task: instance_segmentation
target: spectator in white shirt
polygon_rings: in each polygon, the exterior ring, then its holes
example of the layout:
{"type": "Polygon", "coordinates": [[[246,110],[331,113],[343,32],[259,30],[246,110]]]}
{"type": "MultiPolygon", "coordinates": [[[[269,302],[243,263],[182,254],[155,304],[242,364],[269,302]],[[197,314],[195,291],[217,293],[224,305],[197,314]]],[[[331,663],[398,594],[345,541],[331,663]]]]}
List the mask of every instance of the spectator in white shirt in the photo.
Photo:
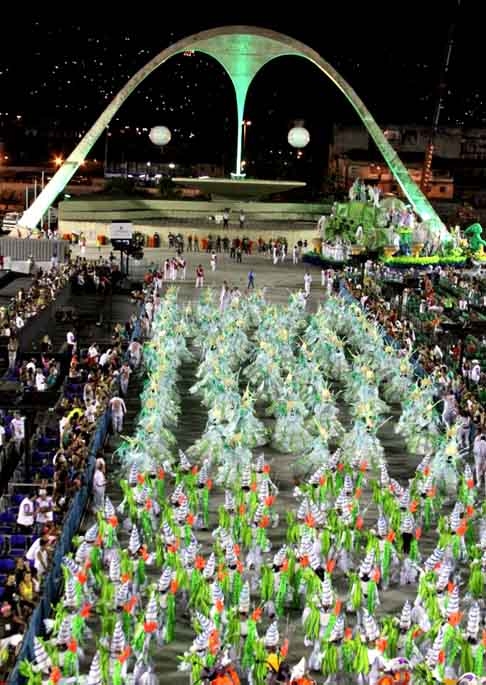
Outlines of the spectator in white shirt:
{"type": "Polygon", "coordinates": [[[23,446],[23,442],[25,437],[25,417],[21,417],[20,414],[16,414],[14,418],[11,422],[11,427],[16,450],[18,454],[20,454],[23,446]]]}
{"type": "Polygon", "coordinates": [[[85,412],[85,416],[89,423],[93,423],[95,422],[97,417],[98,403],[94,398],[89,405],[86,408],[85,412]]]}
{"type": "Polygon", "coordinates": [[[44,375],[41,369],[37,369],[35,379],[35,383],[36,389],[37,391],[42,392],[46,390],[47,389],[46,380],[44,375]]]}
{"type": "Polygon", "coordinates": [[[6,433],[5,429],[2,423],[0,421],[0,456],[4,455],[4,451],[6,440],[6,436],[5,438],[6,433]]]}
{"type": "Polygon", "coordinates": [[[481,375],[481,368],[479,364],[478,360],[473,360],[472,363],[472,367],[470,373],[470,380],[474,383],[479,383],[481,375]]]}
{"type": "Polygon", "coordinates": [[[54,516],[54,511],[53,513],[54,504],[52,498],[47,496],[47,492],[45,489],[41,489],[35,503],[36,505],[35,520],[41,529],[46,523],[52,523],[54,516]]]}
{"type": "Polygon", "coordinates": [[[29,561],[30,561],[34,562],[38,551],[39,551],[41,538],[39,536],[32,544],[27,551],[25,555],[25,558],[29,561]]]}
{"type": "Polygon", "coordinates": [[[46,573],[48,569],[49,557],[46,540],[40,537],[40,542],[38,550],[35,555],[34,564],[39,579],[46,573]]]}
{"type": "Polygon", "coordinates": [[[110,348],[103,353],[102,353],[99,359],[99,366],[103,369],[109,362],[112,350],[110,348]]]}
{"type": "Polygon", "coordinates": [[[71,329],[67,332],[66,337],[67,349],[71,356],[73,356],[76,351],[76,338],[72,330],[71,329]]]}
{"type": "Polygon", "coordinates": [[[60,419],[59,424],[59,433],[62,440],[62,435],[67,424],[68,424],[68,420],[67,415],[65,415],[60,419]]]}
{"type": "Polygon", "coordinates": [[[87,356],[87,362],[89,366],[94,366],[97,362],[99,357],[99,353],[95,343],[92,343],[88,349],[87,356]]]}
{"type": "Polygon", "coordinates": [[[17,519],[17,525],[24,529],[30,529],[34,524],[34,503],[27,494],[21,502],[19,508],[17,519]]]}

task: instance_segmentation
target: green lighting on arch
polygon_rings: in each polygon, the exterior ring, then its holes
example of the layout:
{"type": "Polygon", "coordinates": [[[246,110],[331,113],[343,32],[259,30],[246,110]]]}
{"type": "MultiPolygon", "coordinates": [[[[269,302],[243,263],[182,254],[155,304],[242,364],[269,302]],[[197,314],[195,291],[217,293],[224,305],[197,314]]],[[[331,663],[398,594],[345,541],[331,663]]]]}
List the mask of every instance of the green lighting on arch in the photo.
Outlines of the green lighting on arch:
{"type": "Polygon", "coordinates": [[[307,59],[319,68],[344,94],[358,114],[408,200],[422,220],[429,222],[433,230],[438,231],[443,239],[449,235],[443,223],[424,194],[411,178],[406,168],[362,101],[351,87],[332,66],[316,52],[302,43],[282,34],[261,28],[241,26],[231,26],[214,29],[196,34],[175,43],[162,51],[137,72],[117,94],[22,217],[20,225],[26,228],[36,228],[46,211],[75,173],[121,106],[142,81],[158,67],[174,56],[188,50],[199,51],[209,55],[218,61],[229,75],[235,90],[237,108],[236,175],[241,174],[242,140],[242,126],[247,92],[257,72],[270,61],[282,56],[294,56],[307,59]]]}

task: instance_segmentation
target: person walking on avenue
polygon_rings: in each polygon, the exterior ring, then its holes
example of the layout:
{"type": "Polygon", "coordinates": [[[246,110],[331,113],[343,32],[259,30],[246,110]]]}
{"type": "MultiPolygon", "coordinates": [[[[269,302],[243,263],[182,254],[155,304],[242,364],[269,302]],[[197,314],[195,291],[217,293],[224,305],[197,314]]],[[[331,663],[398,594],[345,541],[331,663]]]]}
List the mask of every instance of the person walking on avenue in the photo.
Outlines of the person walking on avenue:
{"type": "Polygon", "coordinates": [[[198,288],[202,288],[204,285],[204,270],[201,264],[199,264],[196,269],[196,282],[195,287],[198,288]]]}
{"type": "Polygon", "coordinates": [[[128,386],[130,377],[132,370],[127,362],[124,362],[120,370],[120,390],[123,396],[126,397],[128,390],[128,386]]]}
{"type": "Polygon", "coordinates": [[[187,263],[186,261],[183,257],[179,259],[179,269],[180,277],[182,280],[186,280],[186,275],[187,263]]]}
{"type": "Polygon", "coordinates": [[[19,345],[18,339],[13,336],[9,338],[8,347],[9,370],[12,371],[15,369],[16,362],[18,353],[19,345]]]}
{"type": "Polygon", "coordinates": [[[481,432],[474,438],[473,451],[476,475],[476,486],[480,487],[482,480],[484,476],[486,486],[486,434],[481,432]]]}
{"type": "Polygon", "coordinates": [[[143,349],[141,344],[137,337],[129,343],[128,350],[129,358],[131,366],[136,370],[140,365],[142,358],[143,349]]]}
{"type": "Polygon", "coordinates": [[[123,428],[123,420],[126,413],[126,407],[125,403],[121,397],[115,396],[110,400],[110,406],[112,417],[112,424],[113,432],[116,434],[121,432],[123,428]]]}
{"type": "Polygon", "coordinates": [[[229,287],[227,281],[224,281],[223,284],[220,295],[220,312],[223,312],[226,308],[229,303],[230,299],[230,292],[231,292],[229,287]]]}
{"type": "Polygon", "coordinates": [[[295,266],[298,262],[298,249],[297,245],[294,245],[292,251],[292,257],[293,263],[295,266]]]}
{"type": "Polygon", "coordinates": [[[243,209],[240,210],[239,219],[239,223],[240,229],[244,229],[245,221],[245,214],[243,209]]]}
{"type": "Polygon", "coordinates": [[[272,250],[273,254],[273,264],[276,265],[278,264],[279,254],[278,248],[276,242],[273,246],[272,250]]]}
{"type": "Polygon", "coordinates": [[[229,213],[228,209],[224,209],[223,214],[223,228],[228,228],[229,226],[229,213]]]}
{"type": "Polygon", "coordinates": [[[254,289],[255,287],[254,278],[254,274],[253,270],[250,270],[248,273],[248,280],[247,289],[251,289],[250,288],[254,289]]]}
{"type": "Polygon", "coordinates": [[[310,293],[311,286],[312,280],[312,278],[311,274],[307,271],[304,276],[304,291],[308,296],[310,293]]]}
{"type": "Polygon", "coordinates": [[[96,459],[96,466],[93,477],[93,511],[96,512],[100,510],[104,507],[106,484],[106,469],[104,460],[101,458],[96,459]]]}
{"type": "Polygon", "coordinates": [[[211,255],[210,261],[211,269],[214,273],[216,270],[217,260],[217,256],[215,252],[213,251],[211,255]]]}

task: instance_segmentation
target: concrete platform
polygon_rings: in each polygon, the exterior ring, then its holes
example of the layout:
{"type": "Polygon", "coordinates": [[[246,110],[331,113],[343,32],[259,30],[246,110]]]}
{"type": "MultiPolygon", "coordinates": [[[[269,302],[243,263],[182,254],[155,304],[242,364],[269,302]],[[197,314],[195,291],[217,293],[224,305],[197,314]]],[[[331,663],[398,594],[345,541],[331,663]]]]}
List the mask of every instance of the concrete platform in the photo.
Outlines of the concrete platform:
{"type": "Polygon", "coordinates": [[[218,178],[198,178],[174,177],[172,182],[184,187],[198,190],[206,194],[210,194],[213,200],[231,200],[244,201],[261,199],[279,193],[287,192],[293,189],[305,187],[307,183],[296,181],[284,181],[268,180],[248,179],[240,178],[236,179],[218,178]]]}
{"type": "MultiPolygon", "coordinates": [[[[294,265],[288,262],[274,266],[269,260],[257,255],[246,258],[243,264],[236,264],[224,254],[216,270],[207,274],[207,283],[217,289],[225,279],[233,285],[243,285],[247,270],[254,267],[257,286],[268,287],[268,301],[277,304],[285,303],[291,291],[302,286],[304,267],[301,263],[294,265]]],[[[285,543],[285,516],[287,511],[295,510],[296,504],[293,493],[296,470],[296,455],[281,454],[267,444],[263,449],[254,450],[256,455],[263,451],[272,468],[272,477],[280,490],[275,508],[280,517],[280,526],[268,530],[274,551],[285,543]]],[[[174,432],[178,447],[185,450],[202,435],[207,421],[207,412],[198,398],[188,391],[195,381],[196,363],[181,365],[178,386],[181,398],[181,413],[177,427],[174,432]]],[[[188,685],[188,675],[178,670],[178,656],[188,649],[194,637],[188,614],[181,609],[177,614],[175,641],[154,652],[155,669],[162,683],[170,680],[173,685],[188,685]]],[[[390,421],[380,429],[379,436],[386,453],[390,475],[404,485],[413,474],[419,458],[408,452],[400,436],[395,435],[394,428],[399,412],[398,406],[391,406],[390,421]]],[[[280,622],[280,628],[290,640],[290,661],[294,664],[304,655],[308,656],[309,650],[303,648],[302,616],[300,610],[287,609],[285,619],[280,622]]],[[[405,599],[412,599],[416,590],[415,585],[403,588],[393,587],[381,596],[382,603],[377,612],[379,616],[399,613],[405,599]]],[[[206,268],[209,255],[188,253],[190,280],[178,282],[181,302],[194,300],[201,293],[194,288],[192,269],[199,260],[206,268]]],[[[108,494],[116,506],[122,498],[116,479],[123,475],[117,462],[110,464],[108,494]]],[[[220,492],[210,500],[210,529],[217,527],[218,507],[224,503],[220,492]]],[[[212,545],[211,532],[198,531],[197,535],[203,555],[208,555],[212,545]]],[[[315,279],[311,291],[311,305],[313,309],[324,294],[314,268],[315,279]]],[[[363,505],[366,528],[376,525],[377,510],[374,504],[368,508],[363,505]]],[[[349,409],[343,401],[339,400],[340,417],[346,427],[350,424],[349,409]]],[[[155,263],[159,263],[168,253],[162,250],[152,251],[155,263]]],[[[424,551],[429,552],[432,545],[432,535],[422,542],[424,551]]],[[[261,408],[256,413],[271,428],[274,420],[266,418],[261,408]]],[[[336,590],[344,596],[345,584],[336,581],[336,590]]],[[[150,581],[157,582],[158,575],[149,569],[150,581]]],[[[91,659],[93,646],[92,640],[86,653],[91,659]]],[[[255,605],[259,604],[256,592],[253,599],[255,605]]],[[[354,618],[348,617],[349,625],[353,624],[354,618]]],[[[123,532],[123,538],[126,544],[128,536],[123,532]]],[[[338,395],[340,386],[333,388],[338,395]]],[[[135,408],[133,401],[128,411],[135,408]]]]}
{"type": "MultiPolygon", "coordinates": [[[[210,254],[203,252],[184,252],[187,263],[186,281],[178,280],[174,283],[181,289],[181,296],[185,299],[198,299],[199,293],[195,288],[195,270],[199,263],[205,268],[205,285],[219,289],[226,280],[230,286],[237,286],[241,289],[246,289],[248,270],[253,269],[257,288],[267,288],[270,300],[280,304],[286,303],[291,292],[303,288],[304,275],[307,269],[312,274],[313,280],[308,308],[315,307],[324,294],[324,290],[320,285],[320,269],[300,262],[296,265],[292,265],[292,259],[290,255],[285,262],[274,266],[271,259],[260,254],[243,255],[241,264],[230,258],[228,253],[218,253],[218,261],[216,271],[212,273],[210,265],[210,254]]],[[[140,280],[149,268],[162,268],[164,260],[175,255],[175,250],[166,248],[154,249],[145,248],[143,262],[130,261],[129,276],[135,280],[140,280]]],[[[89,246],[86,250],[86,259],[95,259],[102,255],[108,257],[110,253],[109,247],[95,248],[89,246]]],[[[73,256],[79,255],[79,246],[74,245],[73,256]]]]}
{"type": "Polygon", "coordinates": [[[203,238],[210,234],[226,235],[230,238],[246,236],[253,240],[266,235],[266,240],[283,236],[292,244],[300,239],[308,239],[316,234],[318,218],[331,211],[331,203],[244,202],[234,200],[208,202],[196,201],[156,200],[148,198],[108,199],[99,197],[88,200],[70,200],[59,203],[59,235],[84,234],[89,245],[96,245],[98,236],[108,236],[111,223],[115,221],[130,221],[135,231],[148,235],[159,234],[163,245],[168,245],[168,233],[181,233],[186,239],[189,234],[203,238]],[[223,229],[223,211],[229,209],[229,229],[223,229]],[[239,227],[239,217],[241,208],[245,214],[244,228],[239,227]]]}

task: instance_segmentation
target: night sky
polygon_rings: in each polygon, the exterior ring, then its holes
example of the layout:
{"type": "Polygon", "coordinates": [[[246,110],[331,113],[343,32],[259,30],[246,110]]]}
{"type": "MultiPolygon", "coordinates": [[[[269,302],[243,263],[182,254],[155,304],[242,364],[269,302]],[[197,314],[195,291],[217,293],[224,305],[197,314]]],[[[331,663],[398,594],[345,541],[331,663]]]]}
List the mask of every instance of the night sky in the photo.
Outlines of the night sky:
{"type": "MultiPolygon", "coordinates": [[[[253,3],[244,3],[245,11],[216,11],[208,0],[206,10],[190,10],[194,5],[185,3],[183,12],[166,3],[145,6],[119,4],[102,17],[93,18],[95,3],[65,5],[67,10],[18,12],[11,7],[3,12],[0,51],[0,112],[22,116],[22,125],[33,130],[56,127],[83,133],[111,98],[137,69],[170,43],[197,31],[227,24],[257,25],[280,31],[307,43],[338,69],[359,94],[379,123],[423,123],[431,121],[448,30],[458,1],[365,2],[296,4],[292,10],[283,10],[281,3],[260,3],[266,10],[255,12],[253,3]]],[[[141,149],[147,143],[144,129],[162,123],[173,130],[172,144],[185,156],[221,159],[233,145],[235,109],[230,81],[218,65],[202,55],[174,58],[151,75],[121,109],[112,129],[117,137],[125,130],[139,136],[141,149]]],[[[284,146],[286,133],[295,119],[301,119],[310,130],[314,146],[327,143],[332,123],[359,123],[352,109],[335,87],[305,60],[281,59],[265,67],[256,79],[248,97],[245,116],[253,121],[248,133],[248,148],[277,148],[284,146]]],[[[472,0],[462,0],[457,22],[454,47],[440,124],[463,126],[486,126],[486,88],[483,25],[472,0]]]]}

